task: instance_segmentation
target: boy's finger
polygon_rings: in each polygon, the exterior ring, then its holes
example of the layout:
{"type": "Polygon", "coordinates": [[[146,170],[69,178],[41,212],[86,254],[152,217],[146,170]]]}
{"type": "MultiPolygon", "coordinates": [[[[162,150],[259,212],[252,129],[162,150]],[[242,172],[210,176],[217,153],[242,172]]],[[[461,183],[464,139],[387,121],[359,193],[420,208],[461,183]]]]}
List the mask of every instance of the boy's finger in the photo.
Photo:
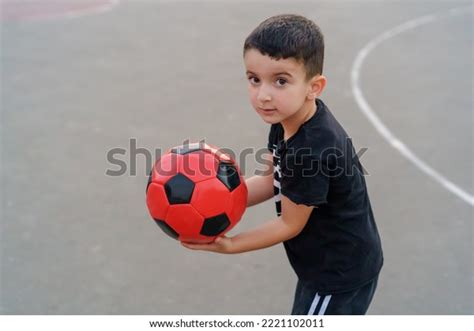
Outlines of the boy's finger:
{"type": "Polygon", "coordinates": [[[193,244],[181,242],[182,245],[190,249],[199,250],[209,250],[209,244],[193,244]]]}
{"type": "Polygon", "coordinates": [[[182,242],[181,241],[181,245],[187,248],[192,248],[193,244],[182,242]]]}

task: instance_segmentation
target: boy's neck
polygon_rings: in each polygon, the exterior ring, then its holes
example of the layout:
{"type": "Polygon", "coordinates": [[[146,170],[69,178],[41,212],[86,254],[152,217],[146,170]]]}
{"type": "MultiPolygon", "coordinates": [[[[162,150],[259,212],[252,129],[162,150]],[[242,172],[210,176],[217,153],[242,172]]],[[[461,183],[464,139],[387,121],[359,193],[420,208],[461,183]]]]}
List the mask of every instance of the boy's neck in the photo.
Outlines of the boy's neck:
{"type": "Polygon", "coordinates": [[[290,117],[281,122],[284,130],[284,140],[287,141],[291,137],[297,132],[301,125],[307,121],[316,113],[317,109],[316,102],[314,101],[307,101],[300,110],[290,117]]]}

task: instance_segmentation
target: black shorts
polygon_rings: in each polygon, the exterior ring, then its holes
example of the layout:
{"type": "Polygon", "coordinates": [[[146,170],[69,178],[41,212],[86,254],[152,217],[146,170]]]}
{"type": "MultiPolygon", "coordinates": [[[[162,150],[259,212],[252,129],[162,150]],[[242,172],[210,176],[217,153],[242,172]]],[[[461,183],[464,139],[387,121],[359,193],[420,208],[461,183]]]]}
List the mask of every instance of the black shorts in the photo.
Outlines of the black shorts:
{"type": "Polygon", "coordinates": [[[317,291],[306,285],[298,280],[294,302],[291,314],[294,315],[365,315],[372,300],[377,286],[378,276],[367,284],[357,289],[347,292],[332,294],[319,295],[317,291]]]}

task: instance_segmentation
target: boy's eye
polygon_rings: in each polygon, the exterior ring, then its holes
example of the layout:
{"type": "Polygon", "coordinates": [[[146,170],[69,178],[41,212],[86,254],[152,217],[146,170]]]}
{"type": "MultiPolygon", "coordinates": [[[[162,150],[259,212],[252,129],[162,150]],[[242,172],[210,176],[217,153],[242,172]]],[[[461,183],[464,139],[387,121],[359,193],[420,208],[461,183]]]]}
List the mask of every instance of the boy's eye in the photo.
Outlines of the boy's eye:
{"type": "Polygon", "coordinates": [[[258,84],[259,83],[259,79],[255,77],[251,77],[253,76],[249,77],[248,76],[248,81],[249,79],[250,83],[254,84],[258,84]]]}
{"type": "Polygon", "coordinates": [[[278,86],[283,86],[288,82],[284,79],[281,78],[277,79],[277,81],[276,81],[278,86]]]}

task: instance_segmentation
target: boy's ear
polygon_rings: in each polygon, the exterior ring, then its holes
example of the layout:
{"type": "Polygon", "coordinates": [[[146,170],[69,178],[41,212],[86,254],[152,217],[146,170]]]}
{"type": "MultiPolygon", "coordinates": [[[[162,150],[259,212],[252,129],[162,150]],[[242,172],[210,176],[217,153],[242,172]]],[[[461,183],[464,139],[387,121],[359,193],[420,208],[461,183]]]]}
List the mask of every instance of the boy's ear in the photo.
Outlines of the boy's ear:
{"type": "Polygon", "coordinates": [[[307,97],[308,100],[314,100],[319,96],[321,95],[326,85],[327,81],[326,77],[318,74],[311,79],[309,83],[309,89],[307,97]]]}

